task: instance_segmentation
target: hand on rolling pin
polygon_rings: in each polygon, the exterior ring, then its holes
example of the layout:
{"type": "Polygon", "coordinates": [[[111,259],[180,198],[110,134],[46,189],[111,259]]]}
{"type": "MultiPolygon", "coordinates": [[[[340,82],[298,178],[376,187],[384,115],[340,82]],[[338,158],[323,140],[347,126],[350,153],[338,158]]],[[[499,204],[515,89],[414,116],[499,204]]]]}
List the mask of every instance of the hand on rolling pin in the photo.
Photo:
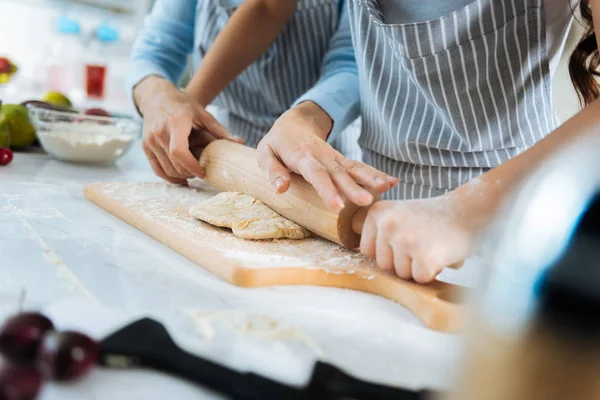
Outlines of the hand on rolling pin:
{"type": "Polygon", "coordinates": [[[234,138],[218,121],[190,96],[176,87],[170,82],[158,76],[150,76],[139,83],[134,90],[134,96],[137,104],[144,118],[142,147],[155,174],[171,183],[180,184],[187,184],[187,179],[195,177],[204,178],[204,172],[197,160],[198,154],[192,154],[192,148],[198,153],[211,142],[217,139],[226,139],[242,142],[240,138],[234,138]]]}
{"type": "Polygon", "coordinates": [[[479,239],[492,214],[477,205],[470,205],[458,189],[445,195],[433,199],[415,200],[381,201],[374,204],[369,210],[363,227],[360,245],[360,251],[369,258],[375,259],[380,268],[393,272],[399,277],[405,279],[413,279],[421,284],[432,281],[447,266],[457,267],[479,247],[479,239]]]}
{"type": "Polygon", "coordinates": [[[332,208],[340,209],[344,207],[343,196],[357,205],[366,206],[372,204],[373,196],[367,189],[381,193],[385,192],[397,184],[398,180],[363,163],[347,159],[325,141],[332,127],[332,119],[316,104],[307,100],[283,114],[276,122],[268,133],[258,145],[258,164],[267,173],[275,191],[281,194],[288,189],[290,182],[290,171],[302,175],[315,189],[321,198],[332,208]]]}

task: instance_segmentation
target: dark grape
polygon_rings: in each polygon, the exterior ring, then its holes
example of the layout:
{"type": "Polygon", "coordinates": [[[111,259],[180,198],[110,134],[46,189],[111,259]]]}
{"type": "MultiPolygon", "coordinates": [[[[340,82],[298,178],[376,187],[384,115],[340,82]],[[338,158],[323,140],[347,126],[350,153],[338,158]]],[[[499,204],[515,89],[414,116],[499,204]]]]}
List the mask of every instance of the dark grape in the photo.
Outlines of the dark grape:
{"type": "Polygon", "coordinates": [[[6,148],[0,148],[0,166],[5,166],[11,163],[13,159],[13,153],[10,149],[6,148]]]}
{"type": "Polygon", "coordinates": [[[21,364],[32,363],[35,359],[38,348],[45,333],[54,329],[52,322],[42,314],[33,312],[25,312],[17,315],[8,319],[0,329],[0,352],[9,362],[21,364]]]}
{"type": "Polygon", "coordinates": [[[0,400],[32,400],[37,397],[42,384],[42,380],[40,372],[36,369],[32,367],[11,367],[6,365],[0,368],[0,400]]]}
{"type": "Polygon", "coordinates": [[[43,376],[60,381],[68,380],[81,377],[97,362],[100,350],[99,344],[93,339],[81,333],[72,331],[59,332],[53,331],[45,335],[40,346],[37,358],[37,364],[43,376]]]}

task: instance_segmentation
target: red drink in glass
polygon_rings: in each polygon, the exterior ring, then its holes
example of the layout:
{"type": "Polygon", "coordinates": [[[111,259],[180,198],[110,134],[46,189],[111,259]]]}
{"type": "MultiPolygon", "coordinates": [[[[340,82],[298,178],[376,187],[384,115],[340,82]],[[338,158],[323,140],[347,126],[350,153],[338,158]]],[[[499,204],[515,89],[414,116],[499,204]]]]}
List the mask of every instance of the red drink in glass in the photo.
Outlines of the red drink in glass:
{"type": "Polygon", "coordinates": [[[93,98],[104,98],[105,93],[106,75],[106,66],[100,65],[86,65],[86,92],[88,97],[93,98]]]}

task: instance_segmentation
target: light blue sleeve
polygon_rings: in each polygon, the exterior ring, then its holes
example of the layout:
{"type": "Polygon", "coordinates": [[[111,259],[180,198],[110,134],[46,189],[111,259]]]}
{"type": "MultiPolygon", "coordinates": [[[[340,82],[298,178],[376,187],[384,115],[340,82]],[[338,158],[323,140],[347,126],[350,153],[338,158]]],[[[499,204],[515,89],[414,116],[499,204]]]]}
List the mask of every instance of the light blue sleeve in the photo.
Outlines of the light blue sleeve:
{"type": "Polygon", "coordinates": [[[187,60],[193,49],[197,0],[157,0],[150,14],[145,17],[143,26],[133,46],[127,78],[127,88],[131,96],[134,86],[144,78],[151,75],[157,75],[165,78],[174,83],[178,83],[187,64],[187,60]]]}
{"type": "Polygon", "coordinates": [[[327,140],[333,142],[339,133],[358,117],[360,110],[360,96],[357,67],[355,59],[347,7],[345,0],[340,0],[340,20],[338,29],[330,40],[329,49],[323,61],[320,80],[314,86],[297,100],[294,105],[307,101],[313,101],[326,111],[333,120],[333,128],[327,140]]]}

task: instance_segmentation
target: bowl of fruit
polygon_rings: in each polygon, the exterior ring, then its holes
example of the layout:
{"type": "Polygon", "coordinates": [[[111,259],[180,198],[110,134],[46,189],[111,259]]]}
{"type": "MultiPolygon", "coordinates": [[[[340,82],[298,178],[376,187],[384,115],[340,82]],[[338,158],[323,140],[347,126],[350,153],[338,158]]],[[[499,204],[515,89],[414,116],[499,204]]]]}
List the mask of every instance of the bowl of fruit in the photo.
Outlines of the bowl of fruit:
{"type": "Polygon", "coordinates": [[[34,127],[40,144],[45,151],[56,158],[66,161],[82,163],[106,163],[115,161],[129,150],[133,141],[141,136],[141,122],[131,117],[113,114],[99,108],[80,110],[75,109],[66,105],[59,105],[43,101],[28,101],[21,104],[27,109],[29,119],[34,127]]]}

